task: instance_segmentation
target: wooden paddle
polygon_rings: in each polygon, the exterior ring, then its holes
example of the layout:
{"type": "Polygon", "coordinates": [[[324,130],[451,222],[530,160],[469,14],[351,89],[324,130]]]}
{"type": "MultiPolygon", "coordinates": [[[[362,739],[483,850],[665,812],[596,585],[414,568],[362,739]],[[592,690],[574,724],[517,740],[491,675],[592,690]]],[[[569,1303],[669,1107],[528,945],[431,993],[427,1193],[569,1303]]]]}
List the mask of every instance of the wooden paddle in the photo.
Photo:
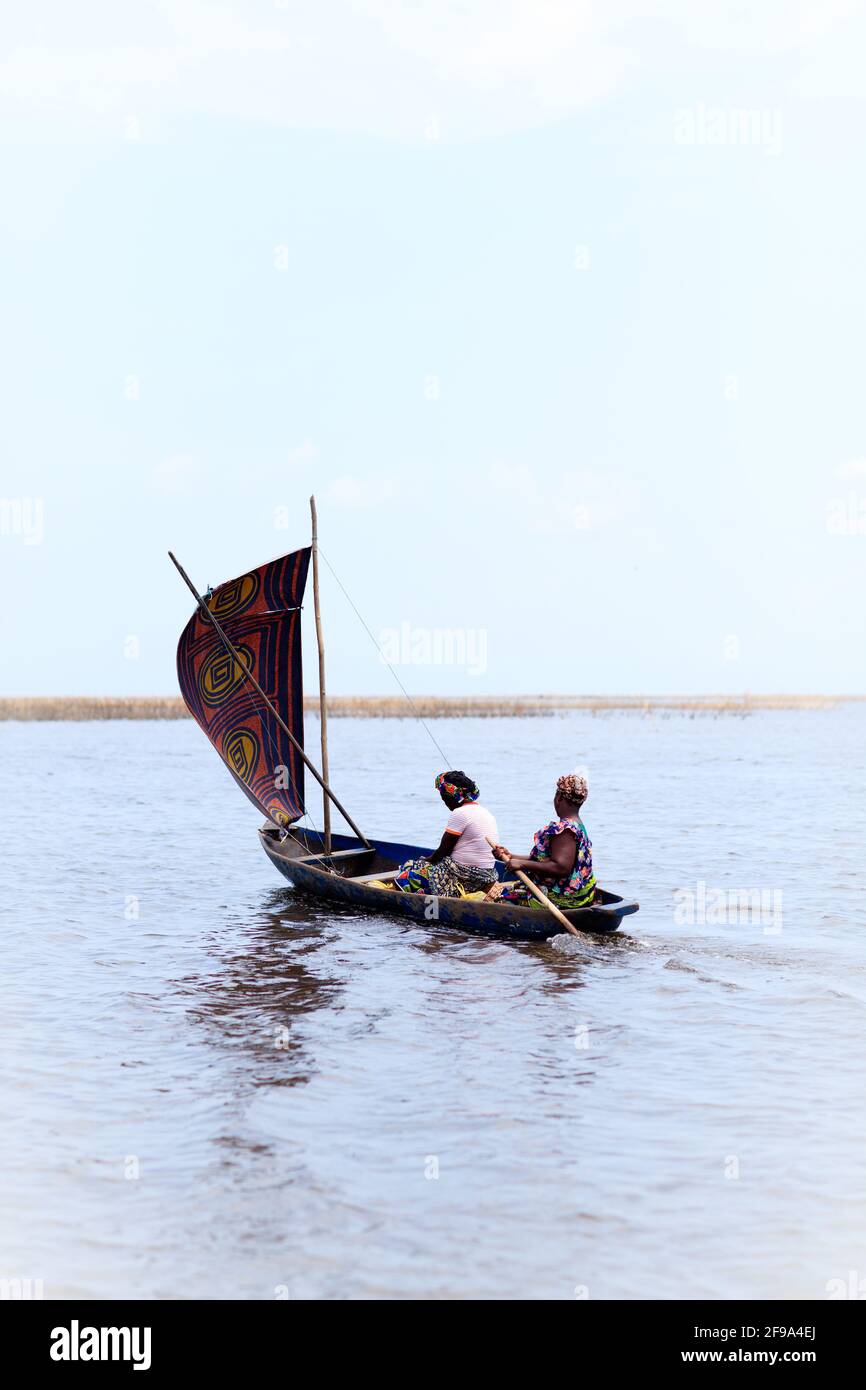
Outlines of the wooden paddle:
{"type": "MultiPolygon", "coordinates": [[[[568,932],[579,937],[579,932],[557,907],[553,904],[547,894],[530,879],[521,869],[511,870],[537,900],[544,905],[564,928],[568,932]]],[[[496,843],[489,837],[485,837],[490,847],[496,849],[496,843]]]]}

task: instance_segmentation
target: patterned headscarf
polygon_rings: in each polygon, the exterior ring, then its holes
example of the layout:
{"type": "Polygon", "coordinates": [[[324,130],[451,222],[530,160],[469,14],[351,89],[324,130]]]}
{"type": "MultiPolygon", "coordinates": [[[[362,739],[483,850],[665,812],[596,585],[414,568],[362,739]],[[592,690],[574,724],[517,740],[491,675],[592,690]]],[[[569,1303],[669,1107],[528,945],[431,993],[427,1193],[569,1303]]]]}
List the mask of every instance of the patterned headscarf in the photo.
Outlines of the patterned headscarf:
{"type": "Polygon", "coordinates": [[[586,777],[580,773],[577,772],[560,776],[557,781],[557,791],[571,803],[580,806],[584,803],[588,795],[588,787],[586,777]]]}
{"type": "Polygon", "coordinates": [[[436,777],[434,785],[438,791],[443,792],[452,798],[458,800],[460,804],[477,801],[480,791],[476,784],[463,773],[454,771],[450,773],[446,772],[441,773],[436,777]],[[466,785],[460,785],[455,781],[447,780],[452,776],[460,779],[466,785]]]}

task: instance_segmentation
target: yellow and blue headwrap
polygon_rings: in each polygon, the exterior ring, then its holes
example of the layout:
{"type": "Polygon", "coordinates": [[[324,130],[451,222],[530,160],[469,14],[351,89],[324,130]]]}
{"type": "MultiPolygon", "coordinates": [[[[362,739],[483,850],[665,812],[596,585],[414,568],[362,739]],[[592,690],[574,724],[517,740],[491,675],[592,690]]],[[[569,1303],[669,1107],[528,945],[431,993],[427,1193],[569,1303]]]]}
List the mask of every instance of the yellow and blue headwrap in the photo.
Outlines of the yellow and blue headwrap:
{"type": "Polygon", "coordinates": [[[458,800],[460,804],[477,801],[480,795],[480,791],[476,784],[463,773],[456,771],[442,772],[436,777],[434,785],[438,791],[443,792],[453,799],[458,800]]]}

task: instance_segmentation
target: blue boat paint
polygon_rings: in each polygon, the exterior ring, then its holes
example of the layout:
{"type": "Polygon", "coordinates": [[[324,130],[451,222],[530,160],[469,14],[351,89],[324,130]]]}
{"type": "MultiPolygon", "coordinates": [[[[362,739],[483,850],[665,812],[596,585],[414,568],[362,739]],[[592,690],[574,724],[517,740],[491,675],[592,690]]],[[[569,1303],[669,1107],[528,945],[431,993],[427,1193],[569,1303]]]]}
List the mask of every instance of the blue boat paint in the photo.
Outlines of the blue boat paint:
{"type": "MultiPolygon", "coordinates": [[[[463,898],[437,897],[435,914],[430,911],[431,900],[425,895],[383,890],[331,872],[325,866],[327,857],[322,854],[323,834],[313,829],[295,833],[283,839],[268,825],[259,831],[262,846],[274,866],[300,891],[319,898],[404,917],[426,924],[451,925],[475,934],[515,940],[544,940],[561,932],[558,922],[542,908],[536,909],[517,904],[490,903],[463,898]]],[[[602,889],[603,903],[586,908],[566,910],[566,917],[578,930],[596,934],[610,934],[619,928],[622,918],[639,910],[637,902],[626,902],[616,894],[602,889]]],[[[431,854],[430,848],[398,842],[369,839],[375,860],[385,860],[372,869],[383,873],[408,859],[431,854]]],[[[356,851],[360,857],[366,851],[357,838],[332,833],[332,852],[356,851]]],[[[505,865],[496,863],[500,879],[508,871],[505,865]]]]}

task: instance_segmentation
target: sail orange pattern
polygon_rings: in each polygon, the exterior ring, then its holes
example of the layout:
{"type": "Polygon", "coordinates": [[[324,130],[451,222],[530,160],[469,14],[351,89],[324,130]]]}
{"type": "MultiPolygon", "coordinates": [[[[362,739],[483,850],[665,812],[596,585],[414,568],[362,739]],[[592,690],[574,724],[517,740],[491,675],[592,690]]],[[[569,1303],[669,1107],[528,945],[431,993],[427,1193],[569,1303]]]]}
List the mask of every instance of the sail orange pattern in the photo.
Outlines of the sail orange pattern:
{"type": "Polygon", "coordinates": [[[235,656],[227,650],[211,623],[197,609],[180,636],[177,659],[179,685],[186,705],[246,794],[271,821],[294,821],[304,814],[304,763],[244,672],[254,675],[299,743],[303,746],[303,693],[302,688],[301,609],[311,551],[307,546],[217,587],[205,601],[237,651],[235,656]]]}

